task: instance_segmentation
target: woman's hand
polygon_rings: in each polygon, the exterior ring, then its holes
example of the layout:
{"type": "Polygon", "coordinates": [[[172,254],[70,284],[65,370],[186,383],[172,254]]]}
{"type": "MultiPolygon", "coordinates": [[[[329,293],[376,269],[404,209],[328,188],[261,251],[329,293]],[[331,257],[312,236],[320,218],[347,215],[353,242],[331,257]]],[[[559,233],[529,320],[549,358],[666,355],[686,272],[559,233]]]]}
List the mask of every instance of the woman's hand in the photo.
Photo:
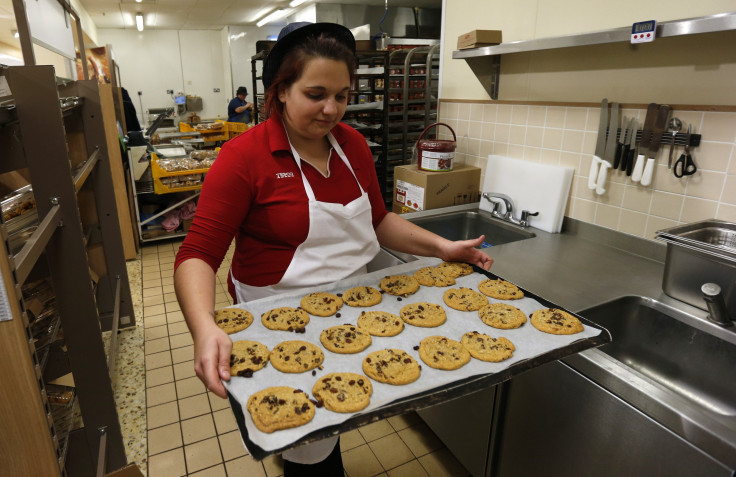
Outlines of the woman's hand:
{"type": "Polygon", "coordinates": [[[203,330],[199,330],[194,338],[194,366],[197,377],[204,383],[208,390],[223,398],[227,397],[226,390],[221,380],[230,381],[230,357],[232,346],[232,342],[229,336],[213,322],[212,325],[203,330]]]}
{"type": "Polygon", "coordinates": [[[483,243],[485,236],[481,234],[480,238],[448,242],[443,248],[443,252],[440,258],[446,261],[453,261],[469,263],[477,266],[486,270],[490,269],[493,262],[492,258],[477,248],[483,243]]]}

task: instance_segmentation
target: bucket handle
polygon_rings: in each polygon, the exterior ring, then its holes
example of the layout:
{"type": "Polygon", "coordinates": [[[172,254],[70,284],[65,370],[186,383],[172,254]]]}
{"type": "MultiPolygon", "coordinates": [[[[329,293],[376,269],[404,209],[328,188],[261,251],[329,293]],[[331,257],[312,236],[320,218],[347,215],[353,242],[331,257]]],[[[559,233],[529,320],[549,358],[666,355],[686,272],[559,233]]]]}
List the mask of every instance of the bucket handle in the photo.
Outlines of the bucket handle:
{"type": "Polygon", "coordinates": [[[455,133],[454,131],[448,124],[444,123],[437,122],[427,126],[422,132],[419,137],[417,141],[420,141],[423,137],[426,132],[431,128],[435,126],[439,126],[441,125],[447,127],[451,132],[453,136],[453,142],[457,142],[455,133]]]}

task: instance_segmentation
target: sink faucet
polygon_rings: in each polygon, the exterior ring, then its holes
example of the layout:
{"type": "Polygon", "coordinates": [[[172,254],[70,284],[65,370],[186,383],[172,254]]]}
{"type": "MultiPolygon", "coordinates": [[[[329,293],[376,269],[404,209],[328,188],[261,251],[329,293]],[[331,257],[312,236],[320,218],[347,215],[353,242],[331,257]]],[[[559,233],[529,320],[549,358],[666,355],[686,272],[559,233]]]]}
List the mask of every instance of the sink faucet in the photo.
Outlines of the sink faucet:
{"type": "Polygon", "coordinates": [[[493,204],[493,208],[491,212],[492,216],[522,227],[527,227],[529,224],[529,217],[534,216],[538,216],[539,212],[532,213],[526,210],[522,210],[520,219],[516,219],[513,214],[514,205],[512,200],[508,195],[492,192],[483,192],[482,197],[493,204]]]}
{"type": "Polygon", "coordinates": [[[706,283],[700,287],[709,312],[707,317],[709,320],[723,327],[729,327],[734,325],[732,319],[729,315],[720,286],[714,283],[706,283]]]}

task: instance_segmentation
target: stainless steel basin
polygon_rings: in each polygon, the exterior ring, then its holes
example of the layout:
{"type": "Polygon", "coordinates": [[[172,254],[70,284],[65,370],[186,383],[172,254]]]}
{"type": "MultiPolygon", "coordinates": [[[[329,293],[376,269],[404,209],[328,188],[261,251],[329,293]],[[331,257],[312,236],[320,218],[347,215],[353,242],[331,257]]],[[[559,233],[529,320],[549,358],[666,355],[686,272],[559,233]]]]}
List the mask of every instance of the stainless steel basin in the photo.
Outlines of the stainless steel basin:
{"type": "Polygon", "coordinates": [[[736,332],[720,328],[699,318],[652,299],[635,296],[628,296],[579,312],[585,317],[609,330],[613,338],[612,342],[601,347],[601,351],[682,398],[700,410],[736,427],[736,332]]]}
{"type": "Polygon", "coordinates": [[[406,216],[407,220],[450,240],[462,240],[475,238],[481,235],[485,235],[484,243],[481,248],[513,242],[534,237],[535,234],[519,227],[494,218],[484,211],[479,209],[448,212],[444,213],[435,213],[431,211],[420,213],[413,213],[406,216]]]}

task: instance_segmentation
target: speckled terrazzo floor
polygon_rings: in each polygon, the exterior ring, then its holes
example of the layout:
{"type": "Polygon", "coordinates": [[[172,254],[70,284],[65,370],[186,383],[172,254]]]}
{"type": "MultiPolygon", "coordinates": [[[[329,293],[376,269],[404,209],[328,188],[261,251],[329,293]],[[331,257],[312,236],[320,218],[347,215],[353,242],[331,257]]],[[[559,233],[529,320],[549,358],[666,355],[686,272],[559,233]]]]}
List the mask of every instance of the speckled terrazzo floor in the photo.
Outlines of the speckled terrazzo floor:
{"type": "MultiPolygon", "coordinates": [[[[173,290],[173,262],[180,242],[168,242],[144,246],[136,259],[127,263],[129,280],[136,318],[136,327],[123,330],[118,336],[117,376],[114,384],[119,415],[128,461],[136,463],[144,474],[150,477],[277,477],[283,475],[283,462],[279,456],[272,456],[259,462],[253,459],[243,445],[229,403],[209,393],[193,372],[193,345],[173,290]]],[[[416,414],[410,413],[370,424],[341,435],[341,448],[346,477],[368,477],[375,476],[408,477],[423,476],[436,477],[467,476],[467,472],[416,414]]],[[[232,248],[217,275],[216,308],[231,304],[226,285],[227,274],[232,256],[232,248]]]]}

